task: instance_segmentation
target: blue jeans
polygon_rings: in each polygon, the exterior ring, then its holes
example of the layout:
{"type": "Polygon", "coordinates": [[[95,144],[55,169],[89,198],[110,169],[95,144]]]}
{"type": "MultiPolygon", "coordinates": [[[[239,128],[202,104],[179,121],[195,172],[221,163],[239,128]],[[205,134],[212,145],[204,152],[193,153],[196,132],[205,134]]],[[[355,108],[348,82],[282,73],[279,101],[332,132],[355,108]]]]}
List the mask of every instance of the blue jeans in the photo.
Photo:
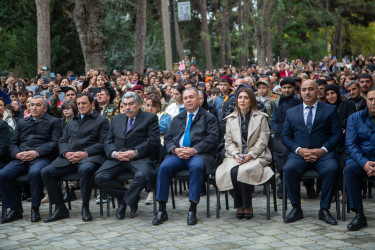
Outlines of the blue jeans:
{"type": "Polygon", "coordinates": [[[158,173],[157,182],[157,192],[156,199],[164,202],[168,202],[169,189],[170,181],[173,176],[178,172],[185,169],[189,169],[190,180],[189,181],[189,201],[199,202],[203,184],[203,178],[204,162],[202,158],[198,156],[194,156],[189,159],[184,160],[175,155],[173,155],[165,159],[160,166],[158,173]]]}
{"type": "Polygon", "coordinates": [[[21,202],[19,198],[16,193],[15,189],[13,185],[13,181],[18,177],[24,174],[28,173],[29,182],[30,182],[31,197],[31,201],[32,207],[37,208],[40,206],[40,200],[44,197],[43,188],[43,182],[41,176],[41,169],[50,164],[50,160],[46,159],[41,159],[32,164],[25,162],[19,165],[16,165],[12,162],[8,163],[4,168],[0,170],[0,190],[2,197],[3,206],[6,208],[21,208],[21,202]]]}

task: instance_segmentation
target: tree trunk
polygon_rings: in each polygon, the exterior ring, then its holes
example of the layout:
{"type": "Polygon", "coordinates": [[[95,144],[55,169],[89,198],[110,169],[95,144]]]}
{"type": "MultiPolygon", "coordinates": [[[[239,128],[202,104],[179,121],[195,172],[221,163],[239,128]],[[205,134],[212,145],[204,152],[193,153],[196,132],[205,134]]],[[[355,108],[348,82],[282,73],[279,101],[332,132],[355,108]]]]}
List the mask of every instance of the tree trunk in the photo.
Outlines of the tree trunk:
{"type": "Polygon", "coordinates": [[[227,50],[227,59],[229,64],[232,65],[233,63],[232,57],[231,42],[229,34],[228,34],[226,42],[227,50]]]}
{"type": "Polygon", "coordinates": [[[90,69],[105,70],[104,61],[104,56],[106,44],[106,39],[100,31],[102,20],[103,13],[103,9],[102,0],[76,0],[73,15],[66,9],[63,7],[66,14],[74,21],[80,41],[85,62],[85,69],[87,73],[90,69]]]}
{"type": "Polygon", "coordinates": [[[339,41],[339,55],[338,53],[339,58],[342,58],[342,48],[343,32],[344,27],[343,24],[343,18],[341,18],[340,21],[340,26],[339,41]]]}
{"type": "Polygon", "coordinates": [[[211,52],[210,39],[208,27],[207,18],[207,0],[200,0],[199,3],[201,18],[201,39],[203,40],[205,53],[206,65],[206,69],[210,70],[213,69],[212,57],[211,52]]]}
{"type": "Polygon", "coordinates": [[[332,51],[332,57],[336,56],[336,53],[339,36],[341,24],[340,26],[341,19],[339,14],[337,21],[336,27],[335,28],[335,32],[333,40],[332,51]]]}
{"type": "Polygon", "coordinates": [[[244,65],[244,42],[245,42],[243,37],[245,32],[244,29],[245,23],[244,25],[243,18],[243,14],[244,10],[242,5],[242,1],[238,1],[237,21],[238,25],[238,35],[239,33],[238,40],[238,58],[239,62],[238,62],[240,67],[244,65]]]}
{"type": "MultiPolygon", "coordinates": [[[[326,24],[325,29],[325,49],[327,53],[328,56],[328,27],[326,24]]],[[[328,14],[329,11],[329,4],[328,0],[325,1],[325,6],[328,14]]]]}
{"type": "Polygon", "coordinates": [[[161,11],[161,16],[163,33],[164,45],[165,54],[166,68],[168,70],[173,70],[172,54],[171,37],[170,30],[169,13],[167,4],[166,0],[158,0],[160,1],[161,11]]]}
{"type": "Polygon", "coordinates": [[[177,16],[175,13],[174,17],[175,29],[176,43],[177,51],[179,56],[179,60],[181,60],[185,58],[185,55],[183,45],[179,31],[179,28],[177,16]]]}
{"type": "Polygon", "coordinates": [[[147,0],[138,0],[137,6],[136,21],[136,38],[135,45],[134,62],[134,66],[133,70],[138,73],[143,74],[144,66],[144,57],[146,38],[146,14],[147,0]]]}
{"type": "Polygon", "coordinates": [[[228,19],[227,14],[228,16],[227,9],[227,2],[225,1],[223,1],[222,6],[222,11],[221,30],[220,49],[220,65],[222,68],[225,64],[225,55],[226,49],[225,51],[226,46],[226,42],[228,34],[228,19]]]}
{"type": "MultiPolygon", "coordinates": [[[[35,0],[36,7],[37,13],[37,46],[38,62],[38,66],[46,66],[51,67],[51,55],[50,32],[50,0],[35,0]]],[[[47,76],[49,76],[50,71],[42,73],[47,76]]]]}

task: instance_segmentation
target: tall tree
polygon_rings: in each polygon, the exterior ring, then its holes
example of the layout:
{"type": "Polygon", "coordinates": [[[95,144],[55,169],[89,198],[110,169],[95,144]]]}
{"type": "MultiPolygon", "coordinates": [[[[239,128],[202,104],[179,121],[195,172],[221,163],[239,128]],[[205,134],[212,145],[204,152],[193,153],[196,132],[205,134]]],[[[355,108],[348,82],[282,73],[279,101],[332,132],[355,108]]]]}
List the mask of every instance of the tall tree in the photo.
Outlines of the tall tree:
{"type": "Polygon", "coordinates": [[[222,1],[222,5],[221,22],[221,26],[220,33],[221,31],[220,46],[220,65],[222,68],[225,64],[226,47],[226,43],[228,39],[229,28],[228,25],[228,5],[227,1],[222,1]]]}
{"type": "Polygon", "coordinates": [[[165,60],[166,64],[165,66],[167,70],[173,70],[172,54],[171,45],[171,40],[169,16],[168,8],[166,0],[159,0],[160,4],[161,14],[162,25],[163,33],[164,46],[165,56],[165,60]]]}
{"type": "Polygon", "coordinates": [[[179,60],[181,60],[185,58],[184,46],[183,45],[181,38],[180,31],[179,27],[178,20],[176,13],[175,13],[174,17],[174,21],[175,35],[177,51],[179,56],[179,60]]]}
{"type": "Polygon", "coordinates": [[[86,73],[90,69],[105,70],[104,61],[104,56],[106,45],[106,39],[103,35],[100,30],[102,23],[103,11],[103,7],[102,0],[76,0],[74,9],[73,14],[68,10],[64,7],[63,7],[66,14],[74,21],[79,37],[85,62],[85,69],[86,73]]]}
{"type": "Polygon", "coordinates": [[[207,16],[207,0],[202,0],[200,1],[199,2],[199,6],[201,17],[201,35],[204,45],[205,56],[206,62],[206,69],[212,70],[211,69],[213,68],[211,51],[210,38],[208,27],[207,16]]]}
{"type": "MultiPolygon", "coordinates": [[[[42,65],[46,66],[51,67],[51,47],[50,24],[50,0],[35,0],[36,7],[37,13],[37,43],[38,65],[42,65]]],[[[48,74],[50,72],[44,72],[44,74],[48,74]]]]}
{"type": "Polygon", "coordinates": [[[135,43],[134,64],[134,71],[141,73],[143,73],[144,63],[145,50],[146,34],[146,14],[147,0],[138,0],[137,4],[136,25],[136,38],[135,43]]]}

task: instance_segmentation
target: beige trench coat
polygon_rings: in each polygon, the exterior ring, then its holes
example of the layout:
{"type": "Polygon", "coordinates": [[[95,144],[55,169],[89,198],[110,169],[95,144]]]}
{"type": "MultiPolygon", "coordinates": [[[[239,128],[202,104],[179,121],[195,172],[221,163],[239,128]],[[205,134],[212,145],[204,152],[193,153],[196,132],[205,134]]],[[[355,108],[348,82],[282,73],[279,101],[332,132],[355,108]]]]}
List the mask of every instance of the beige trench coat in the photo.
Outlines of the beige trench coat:
{"type": "MultiPolygon", "coordinates": [[[[253,185],[263,184],[272,177],[274,173],[268,165],[271,163],[272,157],[268,145],[270,131],[267,119],[267,115],[259,111],[253,111],[249,126],[247,142],[248,148],[248,154],[252,156],[252,159],[248,162],[239,166],[237,181],[253,185]]],[[[226,133],[224,137],[225,141],[225,150],[226,148],[225,158],[223,162],[218,168],[216,172],[216,182],[220,191],[223,191],[233,189],[230,173],[232,168],[239,165],[234,156],[238,154],[242,154],[243,148],[241,138],[241,133],[239,121],[239,115],[237,112],[233,112],[232,114],[226,117],[226,133]]]]}

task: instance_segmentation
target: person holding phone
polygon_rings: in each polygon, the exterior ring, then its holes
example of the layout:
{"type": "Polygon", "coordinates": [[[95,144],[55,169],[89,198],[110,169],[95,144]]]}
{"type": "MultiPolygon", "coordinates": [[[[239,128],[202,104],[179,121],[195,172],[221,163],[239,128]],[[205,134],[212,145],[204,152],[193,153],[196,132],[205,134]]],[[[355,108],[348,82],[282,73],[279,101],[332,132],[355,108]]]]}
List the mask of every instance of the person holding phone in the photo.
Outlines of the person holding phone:
{"type": "Polygon", "coordinates": [[[240,88],[236,94],[236,110],[226,117],[226,133],[224,137],[226,153],[224,161],[218,168],[215,175],[217,185],[220,191],[230,190],[234,200],[234,207],[237,208],[236,215],[236,219],[245,219],[249,220],[253,217],[252,196],[254,189],[254,185],[258,185],[264,183],[270,179],[274,173],[267,165],[271,163],[272,158],[271,153],[268,147],[268,143],[270,132],[267,115],[265,113],[258,111],[258,105],[253,91],[249,88],[240,88]]]}

